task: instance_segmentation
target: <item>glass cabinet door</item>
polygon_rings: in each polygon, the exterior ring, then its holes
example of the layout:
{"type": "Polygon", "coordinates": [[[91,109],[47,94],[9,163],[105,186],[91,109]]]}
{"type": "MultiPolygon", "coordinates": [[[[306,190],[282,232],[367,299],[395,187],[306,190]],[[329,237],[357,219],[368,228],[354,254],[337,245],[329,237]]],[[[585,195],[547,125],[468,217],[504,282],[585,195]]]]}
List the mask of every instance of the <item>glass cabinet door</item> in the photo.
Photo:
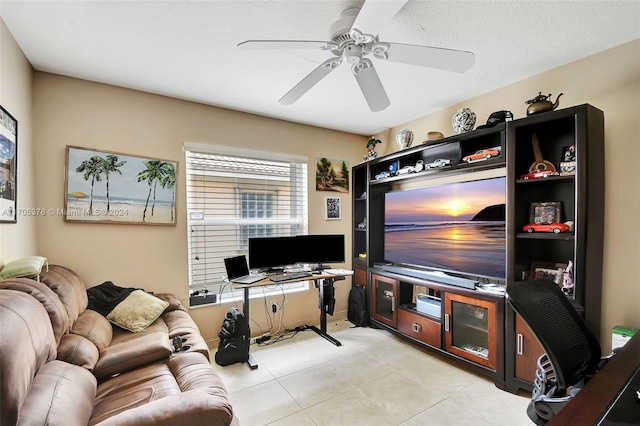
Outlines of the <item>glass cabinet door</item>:
{"type": "Polygon", "coordinates": [[[487,367],[496,369],[496,304],[493,302],[461,295],[446,293],[445,298],[445,322],[446,350],[487,367]]]}
{"type": "Polygon", "coordinates": [[[372,314],[373,318],[393,327],[397,327],[397,312],[396,308],[397,290],[397,280],[375,274],[372,274],[372,292],[371,290],[372,298],[372,314]]]}

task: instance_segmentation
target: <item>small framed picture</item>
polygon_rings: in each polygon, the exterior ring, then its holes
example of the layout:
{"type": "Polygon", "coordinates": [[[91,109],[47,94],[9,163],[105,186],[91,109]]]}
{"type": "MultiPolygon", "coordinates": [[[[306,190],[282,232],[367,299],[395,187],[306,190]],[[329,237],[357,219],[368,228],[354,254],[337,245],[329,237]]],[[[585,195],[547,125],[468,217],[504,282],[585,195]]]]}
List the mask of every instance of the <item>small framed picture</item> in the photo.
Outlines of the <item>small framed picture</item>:
{"type": "Polygon", "coordinates": [[[561,286],[563,282],[563,274],[567,268],[568,264],[550,262],[532,261],[531,266],[530,278],[533,280],[547,280],[552,281],[561,286]]]}
{"type": "Polygon", "coordinates": [[[529,223],[536,224],[542,224],[557,223],[561,222],[561,214],[562,202],[532,202],[530,206],[529,223]]]}
{"type": "Polygon", "coordinates": [[[570,145],[572,146],[567,146],[563,147],[562,151],[562,155],[560,160],[561,164],[563,162],[571,162],[576,161],[576,152],[575,145],[570,145]]]}
{"type": "Polygon", "coordinates": [[[332,197],[325,197],[325,219],[330,220],[335,220],[341,218],[341,209],[340,198],[332,197]]]}

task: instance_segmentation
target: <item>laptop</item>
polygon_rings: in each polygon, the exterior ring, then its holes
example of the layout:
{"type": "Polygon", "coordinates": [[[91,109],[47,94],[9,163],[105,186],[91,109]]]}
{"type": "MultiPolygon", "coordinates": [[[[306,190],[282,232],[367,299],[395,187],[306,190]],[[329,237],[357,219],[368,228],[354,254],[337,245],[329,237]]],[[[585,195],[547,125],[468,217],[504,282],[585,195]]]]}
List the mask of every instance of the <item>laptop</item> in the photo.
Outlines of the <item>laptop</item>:
{"type": "Polygon", "coordinates": [[[227,276],[231,282],[241,284],[252,284],[265,278],[265,274],[250,274],[250,273],[245,255],[242,255],[224,259],[227,276]]]}

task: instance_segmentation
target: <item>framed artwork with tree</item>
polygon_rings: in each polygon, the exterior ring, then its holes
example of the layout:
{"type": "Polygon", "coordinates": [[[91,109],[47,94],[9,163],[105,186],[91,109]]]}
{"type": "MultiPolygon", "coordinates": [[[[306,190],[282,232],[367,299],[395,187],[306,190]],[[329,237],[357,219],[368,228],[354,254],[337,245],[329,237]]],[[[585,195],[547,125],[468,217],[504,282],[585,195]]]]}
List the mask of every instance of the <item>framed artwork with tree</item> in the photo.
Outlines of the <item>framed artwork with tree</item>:
{"type": "Polygon", "coordinates": [[[109,223],[123,224],[176,225],[176,186],[178,167],[178,162],[154,158],[67,145],[65,175],[64,218],[66,222],[109,223]]]}
{"type": "Polygon", "coordinates": [[[316,190],[321,191],[330,191],[344,193],[349,193],[349,162],[344,160],[329,159],[324,157],[314,159],[316,160],[316,190]]]}

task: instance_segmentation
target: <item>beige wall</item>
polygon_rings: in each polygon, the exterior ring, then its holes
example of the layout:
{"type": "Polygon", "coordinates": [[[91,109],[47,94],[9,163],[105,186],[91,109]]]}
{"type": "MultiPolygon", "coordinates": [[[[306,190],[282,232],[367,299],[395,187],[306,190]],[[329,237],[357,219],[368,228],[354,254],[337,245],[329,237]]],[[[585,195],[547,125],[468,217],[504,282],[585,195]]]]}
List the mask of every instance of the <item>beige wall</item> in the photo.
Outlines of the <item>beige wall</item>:
{"type": "MultiPolygon", "coordinates": [[[[315,191],[315,157],[343,159],[353,164],[361,159],[366,141],[365,137],[301,125],[106,85],[36,71],[34,82],[35,121],[37,205],[43,208],[62,209],[64,204],[64,174],[66,145],[71,145],[160,158],[179,162],[177,193],[177,227],[162,226],[67,223],[59,215],[40,218],[40,253],[48,257],[50,262],[66,265],[77,271],[90,287],[110,279],[117,285],[140,287],[157,292],[173,292],[188,304],[187,246],[185,208],[185,172],[183,146],[184,142],[221,145],[306,156],[309,160],[309,233],[341,233],[347,236],[347,254],[351,246],[351,207],[350,194],[337,195],[342,199],[343,220],[327,222],[324,218],[324,197],[334,193],[315,191]]],[[[313,290],[289,295],[285,318],[288,325],[318,322],[317,291],[313,290]]],[[[206,339],[215,339],[228,305],[193,309],[192,313],[206,339]]],[[[338,284],[338,311],[346,310],[350,279],[338,284]]],[[[264,309],[256,302],[251,315],[262,327],[267,327],[264,309]]]]}
{"type": "MultiPolygon", "coordinates": [[[[34,205],[35,195],[33,165],[34,154],[33,125],[33,104],[32,100],[33,86],[33,70],[2,20],[0,18],[0,103],[18,122],[18,145],[17,208],[34,205]]],[[[37,222],[36,217],[20,215],[16,224],[0,223],[0,264],[25,256],[38,254],[37,222]]]]}
{"type": "Polygon", "coordinates": [[[638,161],[640,153],[640,39],[532,77],[411,122],[405,123],[377,136],[383,141],[378,150],[383,155],[397,150],[394,140],[395,135],[402,127],[413,130],[418,141],[425,140],[427,131],[441,131],[446,137],[454,134],[451,124],[451,118],[460,107],[469,107],[478,115],[477,125],[484,124],[491,111],[510,110],[517,119],[526,116],[526,106],[524,101],[534,97],[540,90],[545,94],[553,93],[553,100],[561,91],[566,94],[560,98],[560,108],[588,103],[604,111],[605,121],[605,154],[604,165],[606,173],[605,194],[605,221],[602,334],[601,339],[603,349],[608,350],[611,344],[611,328],[618,324],[640,328],[640,280],[638,276],[638,265],[640,261],[640,196],[638,172],[638,161]]]}

